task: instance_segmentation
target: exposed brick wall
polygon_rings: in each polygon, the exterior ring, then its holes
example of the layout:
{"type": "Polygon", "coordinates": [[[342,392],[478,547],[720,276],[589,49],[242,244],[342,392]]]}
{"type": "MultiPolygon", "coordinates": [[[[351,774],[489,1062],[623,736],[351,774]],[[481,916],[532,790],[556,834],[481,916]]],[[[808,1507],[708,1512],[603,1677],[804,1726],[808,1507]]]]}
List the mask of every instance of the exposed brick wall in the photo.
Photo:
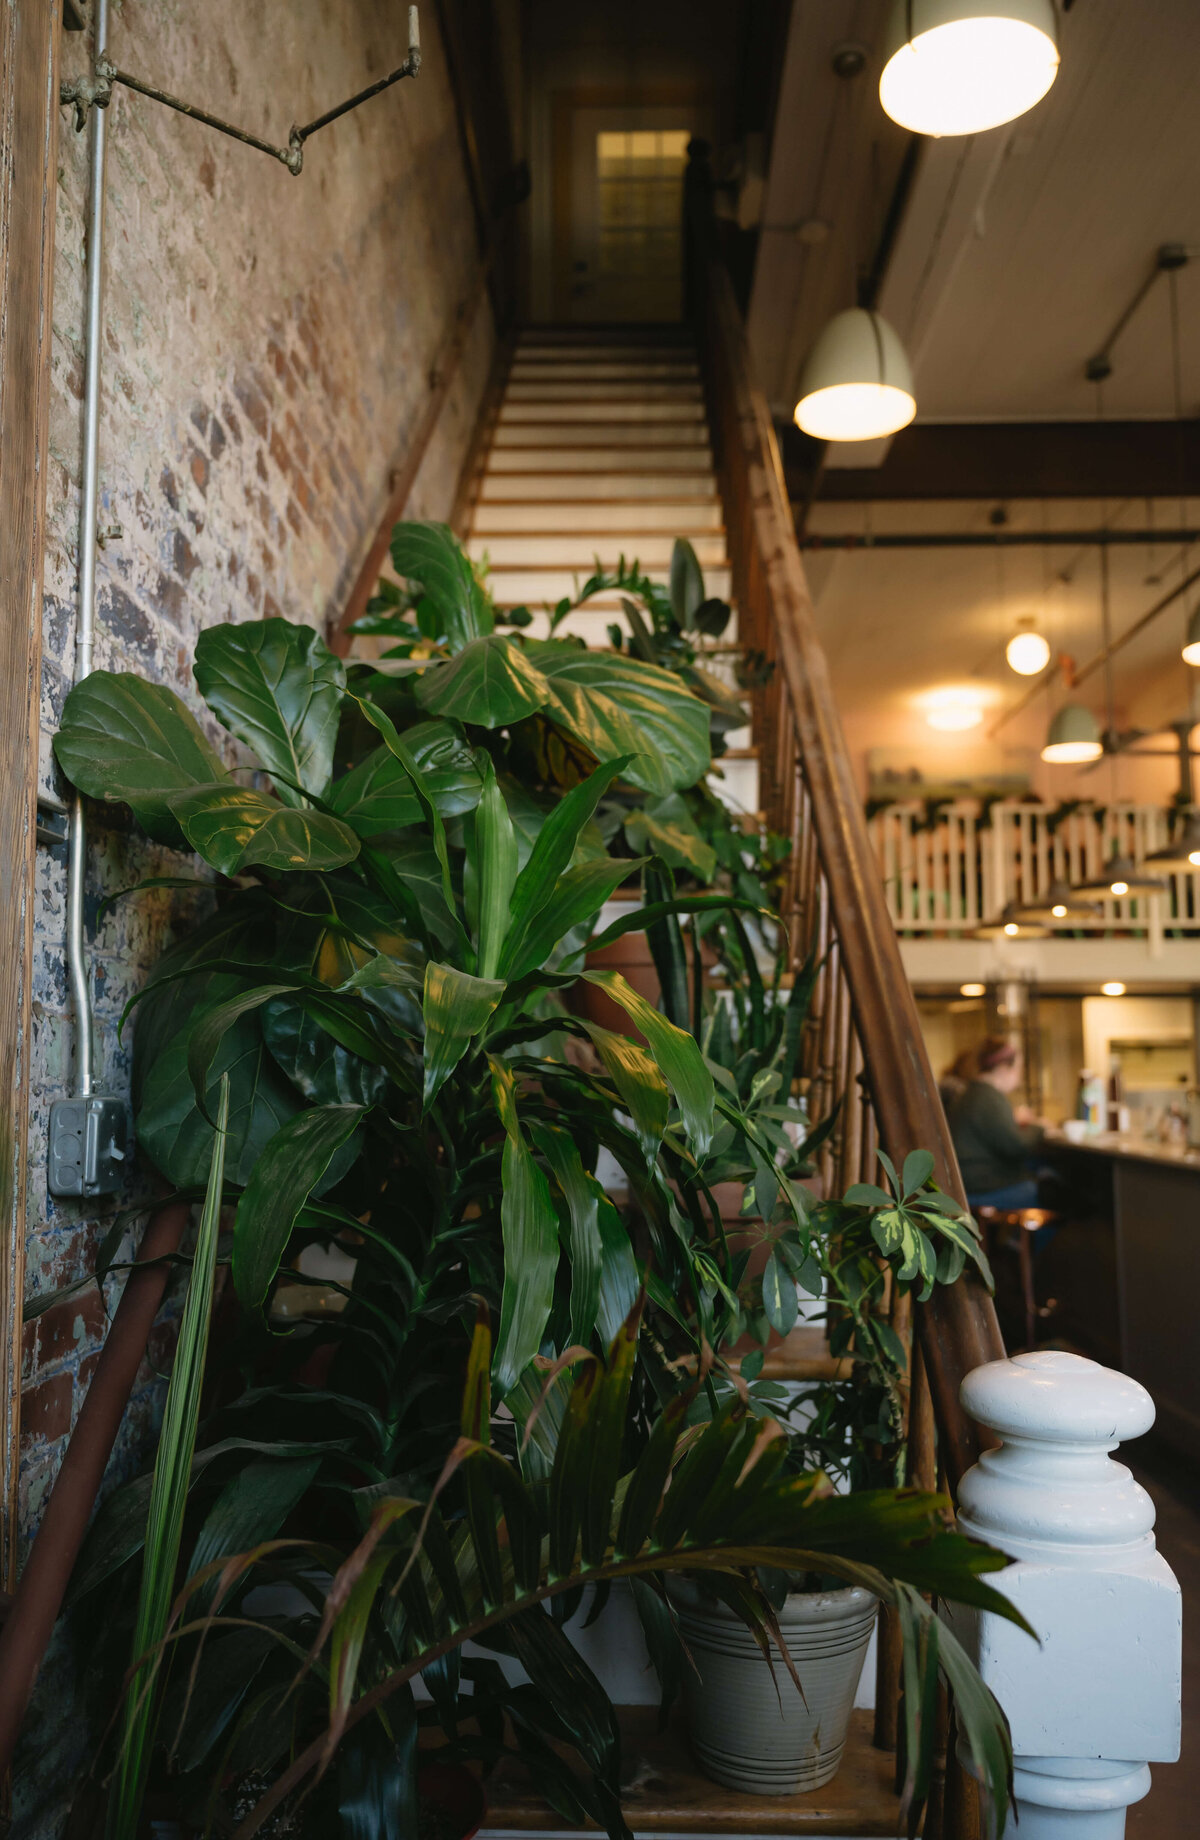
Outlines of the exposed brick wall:
{"type": "MultiPolygon", "coordinates": [[[[342,605],[387,496],[389,478],[428,399],[430,366],[476,271],[475,229],[433,6],[422,8],[423,70],[309,142],[303,177],[120,88],[110,106],[100,524],[122,529],[99,553],[96,666],[146,672],[197,705],[189,666],[197,632],[215,622],[285,615],[319,625],[342,605]]],[[[405,8],[383,0],[115,0],[108,47],[116,63],[282,141],[292,120],[307,120],[399,62],[405,48],[405,8]]],[[[87,146],[64,111],[61,125],[42,709],[41,786],[62,796],[48,747],[71,681],[79,517],[87,146]]],[[[134,1171],[128,1194],[106,1210],[50,1199],[45,1187],[47,1107],[70,1087],[73,1041],[64,963],[65,850],[39,849],[26,1291],[34,1296],[83,1275],[117,1210],[154,1192],[148,1172],[134,1171]]],[[[127,1092],[130,1042],[116,1039],[121,1008],[163,950],[209,897],[156,890],[97,913],[103,897],[149,876],[190,871],[190,865],[117,821],[92,835],[86,917],[96,1002],[98,1073],[112,1091],[127,1092]]],[[[26,1329],[19,1518],[24,1539],[33,1532],[103,1338],[106,1312],[94,1288],[55,1305],[26,1329]]],[[[490,362],[492,331],[486,303],[410,503],[410,514],[446,517],[490,362]]],[[[45,1731],[18,1797],[18,1831],[56,1833],[50,1786],[80,1754],[77,1734],[45,1731]]],[[[161,1408],[161,1381],[145,1364],[110,1472],[110,1482],[142,1461],[161,1408]]],[[[83,70],[90,50],[83,35],[64,38],[64,75],[83,70]]]]}

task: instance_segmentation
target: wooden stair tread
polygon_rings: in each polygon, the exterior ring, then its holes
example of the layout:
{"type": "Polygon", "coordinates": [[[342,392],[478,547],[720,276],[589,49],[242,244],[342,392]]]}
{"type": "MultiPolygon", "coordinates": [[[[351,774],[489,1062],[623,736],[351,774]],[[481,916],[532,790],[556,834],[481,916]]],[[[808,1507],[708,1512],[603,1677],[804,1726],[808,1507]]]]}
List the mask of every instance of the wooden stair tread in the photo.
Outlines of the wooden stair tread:
{"type": "MultiPolygon", "coordinates": [[[[898,1799],[893,1790],[895,1758],[871,1745],[872,1713],[855,1711],[839,1773],[826,1787],[798,1796],[748,1795],[721,1787],[702,1774],[690,1753],[678,1711],[664,1733],[657,1730],[657,1707],[620,1707],[624,1768],[638,1783],[623,1800],[624,1814],[635,1834],[798,1836],[895,1836],[899,1830],[898,1799]]],[[[485,1785],[488,1811],[482,1832],[567,1834],[598,1831],[590,1826],[581,1830],[552,1810],[533,1789],[521,1764],[506,1758],[485,1785]]]]}

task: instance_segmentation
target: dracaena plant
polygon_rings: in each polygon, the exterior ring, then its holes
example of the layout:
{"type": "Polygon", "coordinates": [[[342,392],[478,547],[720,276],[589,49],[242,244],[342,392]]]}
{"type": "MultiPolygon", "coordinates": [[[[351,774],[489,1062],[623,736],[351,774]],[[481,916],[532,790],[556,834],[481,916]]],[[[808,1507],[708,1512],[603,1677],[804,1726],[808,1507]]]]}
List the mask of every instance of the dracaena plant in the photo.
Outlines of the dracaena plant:
{"type": "Polygon", "coordinates": [[[626,1452],[642,1303],[637,1300],[605,1359],[581,1349],[550,1369],[521,1441],[493,1414],[491,1337],[485,1312],[475,1326],[457,1435],[432,1488],[364,1492],[359,1536],[348,1551],[286,1538],[215,1557],[194,1551],[170,1620],[152,1650],[153,1666],[176,1677],[156,1712],[164,1751],[176,1761],[177,1798],[195,1819],[221,1820],[230,1782],[245,1813],[233,1840],[248,1840],[305,1793],[316,1830],[362,1833],[417,1831],[416,1742],[420,1728],[440,1724],[444,1757],[492,1762],[514,1745],[553,1807],[573,1823],[591,1819],[614,1840],[630,1840],[620,1801],[620,1728],[602,1687],[562,1629],[588,1586],[602,1593],[624,1579],[667,1628],[674,1617],[664,1582],[679,1573],[703,1583],[743,1618],[769,1662],[791,1668],[759,1571],[818,1571],[866,1587],[896,1608],[905,1646],[906,1810],[915,1833],[929,1792],[939,1669],[955,1690],[960,1737],[982,1781],[991,1832],[1002,1826],[1011,1788],[1011,1754],[1004,1715],[923,1593],[1020,1619],[985,1579],[1005,1557],[951,1530],[946,1499],[909,1490],[833,1496],[819,1475],[795,1473],[779,1426],[732,1402],[699,1430],[688,1430],[689,1407],[703,1381],[668,1405],[631,1468],[626,1452]],[[462,1656],[465,1641],[520,1660],[529,1684],[512,1687],[494,1661],[462,1656]],[[432,1697],[423,1705],[413,1697],[419,1676],[432,1697]],[[255,1610],[270,1586],[277,1610],[255,1610]]]}

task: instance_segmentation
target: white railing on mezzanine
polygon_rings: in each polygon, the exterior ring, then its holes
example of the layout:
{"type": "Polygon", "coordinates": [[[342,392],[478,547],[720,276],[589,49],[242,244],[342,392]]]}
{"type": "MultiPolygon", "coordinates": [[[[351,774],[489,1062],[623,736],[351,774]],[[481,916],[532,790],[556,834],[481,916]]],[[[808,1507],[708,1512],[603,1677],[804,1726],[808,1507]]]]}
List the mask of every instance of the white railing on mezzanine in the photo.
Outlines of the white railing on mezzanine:
{"type": "MultiPolygon", "coordinates": [[[[1057,807],[1033,801],[1000,801],[986,808],[976,799],[964,799],[939,809],[930,824],[926,806],[916,801],[891,804],[873,813],[868,827],[884,882],[889,912],[898,931],[909,936],[961,934],[996,916],[1009,901],[1030,902],[1040,899],[1056,877],[1074,883],[1099,871],[1117,849],[1139,861],[1170,842],[1169,814],[1162,806],[1119,802],[1082,807],[1065,814],[1057,807]]],[[[1105,900],[1095,912],[1071,913],[1061,930],[1143,936],[1200,935],[1200,876],[1199,872],[1165,875],[1166,889],[1161,895],[1105,900]]]]}

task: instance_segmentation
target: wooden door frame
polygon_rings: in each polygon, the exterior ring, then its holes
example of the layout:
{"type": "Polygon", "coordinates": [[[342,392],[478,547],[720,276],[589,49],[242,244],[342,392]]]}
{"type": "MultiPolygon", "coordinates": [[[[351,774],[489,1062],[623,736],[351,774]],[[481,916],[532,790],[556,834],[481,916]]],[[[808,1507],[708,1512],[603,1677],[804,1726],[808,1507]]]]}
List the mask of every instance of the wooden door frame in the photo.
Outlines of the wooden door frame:
{"type": "Polygon", "coordinates": [[[713,112],[715,95],[709,83],[683,81],[639,86],[632,91],[628,86],[580,85],[553,91],[550,98],[552,183],[551,277],[555,319],[566,322],[570,317],[572,177],[572,125],[575,112],[581,108],[644,108],[667,107],[694,108],[713,112]]]}
{"type": "Polygon", "coordinates": [[[0,525],[3,547],[0,563],[0,1088],[4,1108],[0,1139],[0,1582],[11,1590],[15,1572],[20,1416],[21,1340],[26,1223],[32,955],[35,896],[36,807],[55,217],[57,191],[59,0],[9,0],[0,10],[0,525]]]}

